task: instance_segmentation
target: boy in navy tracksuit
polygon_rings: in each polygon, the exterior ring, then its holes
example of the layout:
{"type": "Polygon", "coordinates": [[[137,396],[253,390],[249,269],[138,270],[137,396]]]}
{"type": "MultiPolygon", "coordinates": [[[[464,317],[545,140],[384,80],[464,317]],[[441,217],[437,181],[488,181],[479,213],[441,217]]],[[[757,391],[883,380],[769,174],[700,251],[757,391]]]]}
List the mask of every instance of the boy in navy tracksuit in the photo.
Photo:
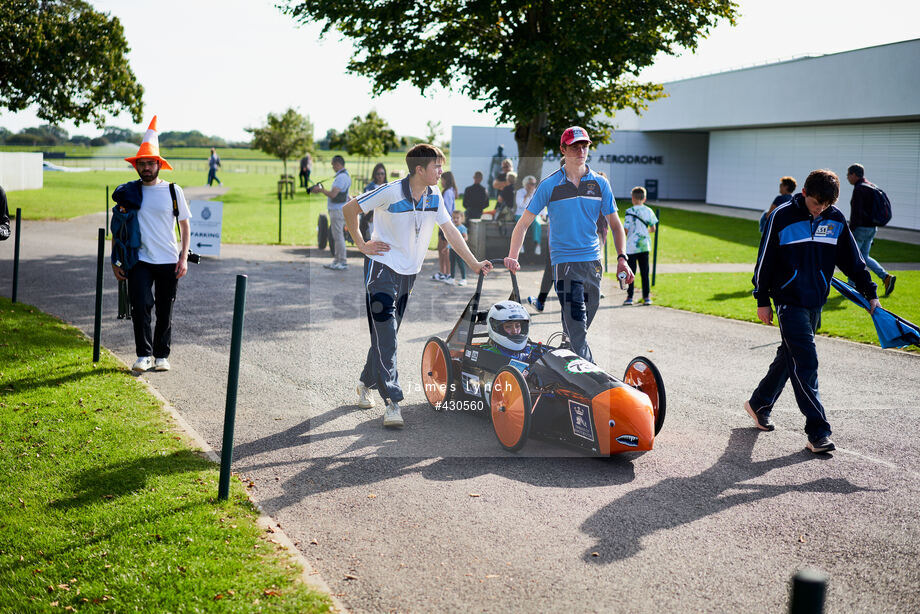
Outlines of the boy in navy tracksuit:
{"type": "Polygon", "coordinates": [[[839,180],[834,172],[827,170],[815,170],[807,177],[801,194],[771,212],[761,242],[753,281],[758,317],[764,324],[772,324],[773,314],[770,299],[775,303],[782,342],[767,373],[744,406],[760,430],[774,430],[771,412],[787,381],[791,379],[798,407],[806,418],[807,448],[817,453],[835,450],[835,444],[830,440],[831,430],[819,397],[817,374],[818,361],[814,337],[822,308],[827,299],[835,265],[854,281],[859,292],[870,301],[872,311],[879,306],[876,290],[844,216],[833,204],[839,196],[839,180]]]}

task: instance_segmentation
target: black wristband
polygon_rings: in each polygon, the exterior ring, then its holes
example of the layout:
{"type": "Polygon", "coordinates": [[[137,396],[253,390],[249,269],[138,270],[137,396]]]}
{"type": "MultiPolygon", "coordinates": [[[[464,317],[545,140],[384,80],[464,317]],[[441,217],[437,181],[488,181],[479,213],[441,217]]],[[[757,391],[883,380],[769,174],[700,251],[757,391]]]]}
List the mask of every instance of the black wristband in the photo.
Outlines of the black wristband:
{"type": "Polygon", "coordinates": [[[625,260],[628,260],[628,257],[624,254],[621,253],[617,255],[617,259],[622,258],[625,260]]]}

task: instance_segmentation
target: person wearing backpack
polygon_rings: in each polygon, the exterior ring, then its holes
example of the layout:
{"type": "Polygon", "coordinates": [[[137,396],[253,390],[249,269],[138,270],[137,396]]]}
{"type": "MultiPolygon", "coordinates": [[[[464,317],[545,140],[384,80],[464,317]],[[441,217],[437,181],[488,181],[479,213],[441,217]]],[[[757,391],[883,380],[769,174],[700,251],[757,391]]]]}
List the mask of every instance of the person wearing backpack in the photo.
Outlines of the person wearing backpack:
{"type": "Polygon", "coordinates": [[[112,268],[116,279],[128,282],[137,358],[131,369],[137,372],[169,370],[172,311],[179,279],[187,274],[190,237],[190,211],[181,187],[158,178],[159,170],[173,170],[168,162],[159,155],[157,121],[154,115],[136,156],[125,158],[139,174],[139,180],[119,185],[112,194],[117,209],[126,215],[125,224],[131,226],[124,241],[128,250],[117,249],[118,225],[113,217],[113,239],[112,268]],[[175,229],[178,224],[181,236],[181,248],[177,241],[175,229]],[[152,333],[152,312],[155,307],[156,325],[152,333]]]}
{"type": "Polygon", "coordinates": [[[850,184],[854,186],[851,201],[851,210],[849,225],[860,252],[869,269],[882,279],[885,290],[884,297],[891,295],[895,288],[896,276],[889,274],[882,265],[870,256],[871,247],[877,232],[877,227],[886,225],[891,217],[890,201],[884,191],[865,179],[865,168],[859,164],[852,164],[847,170],[847,178],[850,184]]]}

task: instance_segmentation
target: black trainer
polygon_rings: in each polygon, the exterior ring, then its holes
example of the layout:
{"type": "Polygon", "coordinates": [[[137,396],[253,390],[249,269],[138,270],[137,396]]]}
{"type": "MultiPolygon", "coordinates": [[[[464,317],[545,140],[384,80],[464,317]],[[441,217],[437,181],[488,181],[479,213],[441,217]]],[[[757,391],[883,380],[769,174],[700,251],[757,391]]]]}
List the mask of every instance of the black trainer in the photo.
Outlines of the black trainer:
{"type": "Polygon", "coordinates": [[[772,420],[770,411],[762,411],[758,412],[753,409],[748,400],[744,404],[744,408],[754,420],[758,429],[766,431],[772,431],[775,429],[775,425],[772,420]]]}
{"type": "Polygon", "coordinates": [[[895,286],[896,276],[888,274],[883,281],[883,283],[885,290],[884,297],[888,297],[893,293],[895,286]]]}
{"type": "Polygon", "coordinates": [[[836,447],[833,441],[831,441],[829,437],[826,436],[813,441],[809,440],[807,444],[808,449],[815,453],[823,453],[832,451],[836,449],[836,447]]]}

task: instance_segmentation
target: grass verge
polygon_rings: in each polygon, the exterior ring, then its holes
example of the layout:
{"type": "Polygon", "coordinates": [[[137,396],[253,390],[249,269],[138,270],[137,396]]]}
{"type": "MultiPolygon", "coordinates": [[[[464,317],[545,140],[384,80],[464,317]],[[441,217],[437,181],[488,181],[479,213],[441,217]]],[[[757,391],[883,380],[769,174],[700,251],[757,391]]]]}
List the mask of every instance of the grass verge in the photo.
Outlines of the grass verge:
{"type": "MultiPolygon", "coordinates": [[[[756,303],[752,297],[751,273],[672,273],[657,275],[652,294],[657,305],[745,321],[758,322],[756,315],[756,303]]],[[[828,336],[844,338],[878,346],[878,339],[870,316],[863,310],[840,295],[836,290],[832,290],[828,301],[823,310],[820,333],[828,336]]],[[[898,279],[896,290],[890,297],[881,299],[883,307],[915,323],[920,323],[920,303],[916,299],[920,291],[920,271],[895,271],[898,279]]],[[[909,351],[920,352],[919,348],[911,347],[909,351]]]]}
{"type": "Polygon", "coordinates": [[[299,582],[300,567],[254,523],[258,515],[237,479],[233,479],[229,502],[216,501],[218,467],[195,452],[173,428],[156,400],[107,352],[96,366],[90,362],[91,345],[80,332],[32,308],[0,297],[0,470],[11,479],[0,495],[0,611],[97,611],[318,612],[330,610],[328,600],[299,582]]]}

